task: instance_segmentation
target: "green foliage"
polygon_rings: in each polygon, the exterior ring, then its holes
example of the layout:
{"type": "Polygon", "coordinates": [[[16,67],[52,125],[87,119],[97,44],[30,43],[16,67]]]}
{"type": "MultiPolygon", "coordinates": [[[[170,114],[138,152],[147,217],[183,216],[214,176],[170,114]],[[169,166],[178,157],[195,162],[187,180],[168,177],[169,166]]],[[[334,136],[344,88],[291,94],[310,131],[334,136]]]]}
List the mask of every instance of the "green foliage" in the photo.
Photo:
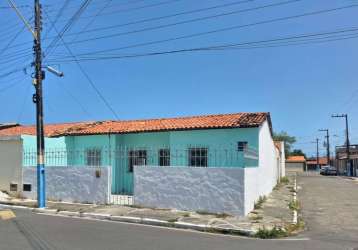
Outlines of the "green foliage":
{"type": "Polygon", "coordinates": [[[260,196],[258,200],[254,205],[254,209],[258,209],[262,208],[263,203],[267,200],[266,196],[260,196]]]}
{"type": "Polygon", "coordinates": [[[291,210],[295,210],[298,211],[300,208],[299,202],[297,200],[295,201],[292,200],[291,202],[290,200],[289,207],[291,210]]]}
{"type": "Polygon", "coordinates": [[[287,183],[288,185],[290,181],[288,177],[286,176],[280,178],[280,182],[287,185],[287,183]]]}
{"type": "Polygon", "coordinates": [[[281,228],[275,226],[274,228],[270,229],[263,228],[259,229],[255,236],[262,239],[270,239],[284,237],[288,236],[287,232],[281,228]]]}
{"type": "Polygon", "coordinates": [[[306,156],[301,149],[294,149],[293,151],[288,154],[291,156],[305,156],[303,157],[308,158],[306,156]]]}
{"type": "Polygon", "coordinates": [[[288,157],[291,150],[292,145],[296,142],[296,138],[293,136],[288,135],[288,133],[283,131],[282,131],[278,133],[274,133],[273,137],[275,141],[284,141],[285,150],[285,154],[287,158],[288,157]]]}

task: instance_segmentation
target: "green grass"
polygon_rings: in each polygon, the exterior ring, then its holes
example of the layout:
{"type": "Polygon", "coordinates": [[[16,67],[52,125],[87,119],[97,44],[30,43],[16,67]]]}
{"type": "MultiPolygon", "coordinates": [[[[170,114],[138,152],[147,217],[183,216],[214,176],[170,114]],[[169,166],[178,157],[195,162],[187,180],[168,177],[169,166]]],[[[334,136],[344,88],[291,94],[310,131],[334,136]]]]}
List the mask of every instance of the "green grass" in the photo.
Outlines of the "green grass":
{"type": "Polygon", "coordinates": [[[178,221],[178,218],[175,218],[167,220],[168,222],[173,223],[178,221]]]}
{"type": "Polygon", "coordinates": [[[255,235],[255,237],[263,239],[268,239],[279,238],[288,236],[288,233],[284,230],[280,228],[276,227],[275,227],[271,229],[262,228],[258,230],[258,231],[255,235]]]}
{"type": "Polygon", "coordinates": [[[185,212],[181,214],[183,217],[190,217],[190,213],[189,212],[185,212]]]}
{"type": "Polygon", "coordinates": [[[288,185],[290,181],[288,177],[286,176],[280,178],[280,182],[287,185],[287,183],[288,185]]]}
{"type": "Polygon", "coordinates": [[[297,224],[292,224],[287,226],[286,229],[288,235],[292,235],[296,234],[301,231],[304,230],[305,226],[305,223],[304,222],[300,217],[297,224]]]}
{"type": "Polygon", "coordinates": [[[263,203],[267,200],[266,196],[260,196],[258,200],[254,205],[254,209],[258,209],[262,208],[263,203]]]}
{"type": "Polygon", "coordinates": [[[293,200],[289,202],[289,205],[288,205],[291,210],[296,210],[297,212],[300,208],[300,205],[298,201],[296,201],[298,200],[294,201],[293,200]]]}

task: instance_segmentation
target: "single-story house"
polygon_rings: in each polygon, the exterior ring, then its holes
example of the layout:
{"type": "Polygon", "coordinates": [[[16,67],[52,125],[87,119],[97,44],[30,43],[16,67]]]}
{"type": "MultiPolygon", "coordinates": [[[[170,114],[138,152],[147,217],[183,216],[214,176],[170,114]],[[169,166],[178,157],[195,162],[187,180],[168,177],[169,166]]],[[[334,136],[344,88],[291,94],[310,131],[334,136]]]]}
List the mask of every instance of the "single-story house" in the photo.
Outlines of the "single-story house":
{"type": "MultiPolygon", "coordinates": [[[[194,204],[178,205],[178,199],[175,195],[181,193],[191,193],[191,197],[201,194],[208,210],[215,211],[223,211],[218,208],[212,208],[213,204],[205,195],[212,196],[216,193],[222,195],[214,199],[226,199],[221,206],[230,203],[228,199],[232,198],[232,205],[240,195],[241,207],[232,212],[238,214],[247,214],[253,207],[255,201],[261,195],[268,195],[281,177],[284,176],[283,143],[274,143],[272,136],[272,127],[270,113],[240,113],[157,119],[89,122],[45,125],[46,164],[48,167],[55,166],[109,166],[112,170],[111,193],[121,195],[134,195],[136,201],[142,205],[159,205],[181,209],[199,207],[194,204]],[[150,197],[157,200],[146,200],[145,196],[150,197]],[[191,186],[190,190],[184,189],[191,186]]],[[[20,135],[23,141],[23,166],[27,167],[36,165],[36,139],[34,126],[17,126],[0,130],[0,135],[20,135]]],[[[185,203],[191,198],[180,196],[185,198],[185,203]]]]}
{"type": "Polygon", "coordinates": [[[306,160],[304,156],[289,156],[286,160],[286,171],[289,172],[301,172],[306,171],[306,160]]]}
{"type": "Polygon", "coordinates": [[[307,169],[310,170],[318,170],[322,168],[324,166],[328,166],[327,157],[319,157],[318,164],[317,163],[317,158],[313,157],[312,157],[308,159],[307,160],[306,165],[307,163],[307,169]]]}

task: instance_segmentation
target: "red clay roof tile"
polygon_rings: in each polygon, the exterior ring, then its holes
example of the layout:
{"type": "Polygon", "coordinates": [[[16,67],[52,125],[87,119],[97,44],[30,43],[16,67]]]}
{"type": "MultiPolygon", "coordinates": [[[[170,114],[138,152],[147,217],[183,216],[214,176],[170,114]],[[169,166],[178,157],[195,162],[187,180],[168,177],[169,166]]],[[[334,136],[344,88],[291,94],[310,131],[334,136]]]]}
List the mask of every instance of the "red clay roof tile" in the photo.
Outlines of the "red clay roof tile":
{"type": "MultiPolygon", "coordinates": [[[[117,134],[164,131],[183,130],[205,129],[220,128],[256,127],[260,126],[263,122],[267,120],[271,130],[271,123],[270,114],[262,112],[260,113],[241,113],[227,114],[209,115],[186,117],[157,119],[137,120],[104,121],[100,122],[87,122],[73,123],[53,124],[45,125],[45,135],[48,137],[57,137],[69,135],[83,135],[106,134],[110,133],[117,134]]],[[[23,135],[36,135],[36,126],[18,126],[1,130],[0,131],[0,136],[23,135]]]]}
{"type": "Polygon", "coordinates": [[[236,113],[234,114],[228,114],[210,115],[186,117],[142,120],[106,121],[94,123],[87,126],[80,126],[76,128],[70,128],[66,131],[58,134],[58,136],[69,135],[85,135],[102,134],[115,133],[120,134],[127,133],[150,132],[180,130],[208,129],[217,128],[255,127],[260,126],[264,121],[268,120],[271,128],[270,113],[236,113]]]}

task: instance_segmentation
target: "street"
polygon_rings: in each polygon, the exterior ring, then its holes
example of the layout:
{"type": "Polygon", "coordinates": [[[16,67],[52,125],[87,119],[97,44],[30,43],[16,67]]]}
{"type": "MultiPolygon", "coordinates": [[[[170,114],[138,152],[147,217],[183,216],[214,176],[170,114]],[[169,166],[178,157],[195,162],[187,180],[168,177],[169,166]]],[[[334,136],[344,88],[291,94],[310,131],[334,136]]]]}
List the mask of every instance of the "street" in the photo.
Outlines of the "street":
{"type": "Polygon", "coordinates": [[[303,216],[307,227],[307,231],[303,235],[319,240],[349,246],[358,247],[358,191],[358,182],[354,182],[348,178],[338,177],[308,176],[308,177],[298,177],[298,186],[302,188],[298,193],[300,199],[303,207],[303,216]]]}
{"type": "Polygon", "coordinates": [[[302,187],[299,193],[299,197],[304,207],[303,214],[308,230],[297,237],[288,239],[267,240],[251,239],[240,237],[212,234],[131,224],[71,218],[36,214],[22,210],[14,210],[16,218],[5,220],[0,220],[0,249],[122,249],[126,250],[133,249],[163,250],[168,249],[172,250],[187,249],[263,249],[311,249],[353,249],[358,246],[358,223],[357,212],[353,211],[351,207],[357,207],[358,201],[357,193],[350,192],[357,188],[357,184],[339,177],[318,177],[299,177],[298,185],[302,187]]]}

